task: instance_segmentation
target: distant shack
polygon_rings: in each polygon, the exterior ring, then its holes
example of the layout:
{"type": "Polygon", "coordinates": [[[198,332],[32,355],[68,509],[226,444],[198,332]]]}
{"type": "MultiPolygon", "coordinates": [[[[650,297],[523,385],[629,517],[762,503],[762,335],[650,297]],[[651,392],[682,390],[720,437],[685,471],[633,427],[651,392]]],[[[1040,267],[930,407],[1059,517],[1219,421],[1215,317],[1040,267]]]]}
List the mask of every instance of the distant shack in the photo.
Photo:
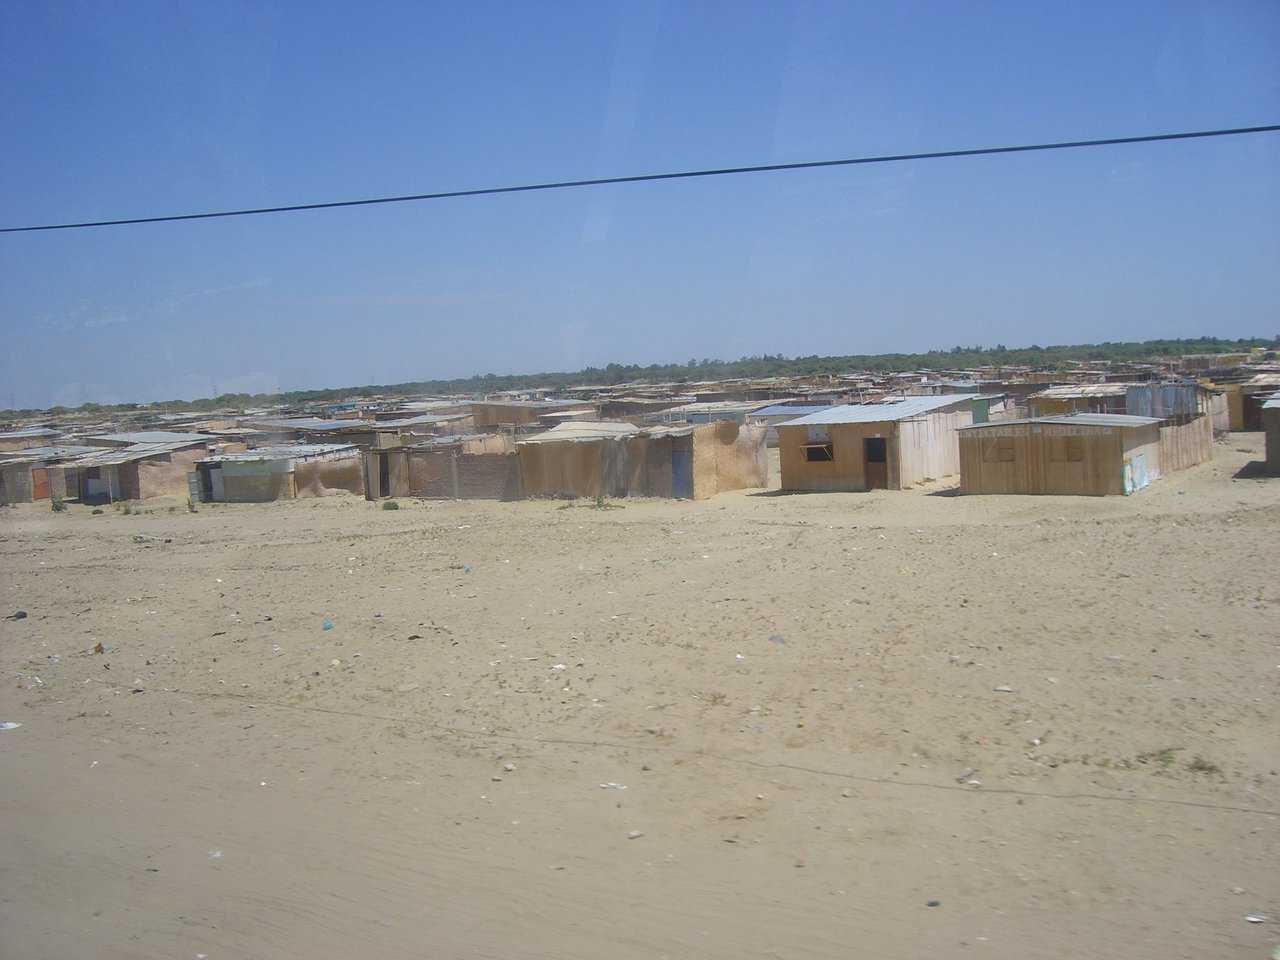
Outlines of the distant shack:
{"type": "Polygon", "coordinates": [[[567,423],[545,433],[527,438],[517,444],[523,495],[529,497],[603,497],[618,498],[639,496],[702,500],[723,491],[767,486],[767,461],[764,445],[764,427],[722,421],[698,425],[676,424],[642,428],[618,422],[567,423]]]}
{"type": "Polygon", "coordinates": [[[960,472],[957,430],[972,423],[974,400],[981,395],[957,394],[941,396],[917,396],[881,403],[838,406],[777,424],[783,491],[865,491],[875,489],[902,490],[928,479],[937,479],[960,472]]]}

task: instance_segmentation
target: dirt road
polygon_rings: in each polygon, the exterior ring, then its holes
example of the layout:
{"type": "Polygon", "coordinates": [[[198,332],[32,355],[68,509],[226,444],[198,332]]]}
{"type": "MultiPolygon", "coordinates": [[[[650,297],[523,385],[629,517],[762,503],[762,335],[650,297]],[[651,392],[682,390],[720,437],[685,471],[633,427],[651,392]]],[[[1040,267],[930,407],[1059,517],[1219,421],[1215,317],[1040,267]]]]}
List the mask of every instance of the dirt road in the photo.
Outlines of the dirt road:
{"type": "Polygon", "coordinates": [[[0,614],[29,613],[0,623],[0,720],[23,724],[0,735],[0,956],[7,958],[572,958],[1267,957],[1280,937],[1280,481],[1233,476],[1261,454],[1260,434],[1218,444],[1215,460],[1127,498],[952,497],[947,489],[798,496],[743,491],[702,502],[627,502],[616,510],[551,503],[410,502],[393,512],[354,498],[199,509],[147,503],[141,515],[28,506],[0,511],[0,614]]]}

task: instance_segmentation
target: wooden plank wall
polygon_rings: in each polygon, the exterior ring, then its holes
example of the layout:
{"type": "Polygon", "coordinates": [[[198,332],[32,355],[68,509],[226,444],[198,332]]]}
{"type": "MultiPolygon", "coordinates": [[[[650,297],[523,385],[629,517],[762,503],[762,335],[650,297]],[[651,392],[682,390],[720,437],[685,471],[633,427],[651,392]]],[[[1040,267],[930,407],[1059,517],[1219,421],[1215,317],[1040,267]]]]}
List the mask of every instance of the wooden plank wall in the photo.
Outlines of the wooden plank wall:
{"type": "Polygon", "coordinates": [[[810,462],[805,459],[804,445],[809,443],[809,428],[805,426],[777,426],[782,483],[782,489],[798,491],[866,491],[866,482],[863,441],[870,436],[886,438],[888,477],[888,486],[893,489],[898,482],[897,425],[888,421],[871,423],[835,424],[826,426],[826,434],[833,447],[833,460],[829,462],[810,462]]]}
{"type": "Polygon", "coordinates": [[[1212,459],[1213,429],[1211,416],[1200,416],[1185,424],[1160,427],[1159,432],[1159,453],[1160,473],[1164,475],[1196,465],[1212,459]]]}
{"type": "Polygon", "coordinates": [[[971,408],[934,413],[915,419],[903,421],[897,424],[899,440],[897,446],[898,473],[895,485],[892,471],[890,477],[890,488],[903,489],[929,478],[938,479],[960,473],[960,458],[957,428],[970,425],[973,421],[971,408]]]}
{"type": "Polygon", "coordinates": [[[1024,494],[1103,495],[1123,494],[1123,449],[1120,431],[1110,428],[1046,425],[1016,424],[963,432],[959,435],[961,488],[963,494],[1024,494]],[[1067,460],[1066,443],[1068,439],[1077,440],[1081,459],[1067,460]],[[1012,449],[1013,460],[995,460],[1000,441],[1004,441],[1003,450],[1012,449]]]}

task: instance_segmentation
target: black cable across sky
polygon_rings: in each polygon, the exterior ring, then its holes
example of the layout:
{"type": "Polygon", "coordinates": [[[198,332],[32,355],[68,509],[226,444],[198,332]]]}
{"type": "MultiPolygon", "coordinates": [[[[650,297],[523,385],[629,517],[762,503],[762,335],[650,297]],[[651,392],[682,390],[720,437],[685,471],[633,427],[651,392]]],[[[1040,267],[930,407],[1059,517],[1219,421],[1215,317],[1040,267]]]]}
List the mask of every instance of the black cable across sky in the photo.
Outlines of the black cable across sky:
{"type": "Polygon", "coordinates": [[[562,181],[395,196],[207,212],[0,228],[0,233],[16,233],[198,220],[457,198],[632,183],[897,162],[1044,151],[1198,139],[1276,132],[1280,130],[1280,124],[1248,127],[1025,145],[978,148],[789,163],[755,165],[627,176],[562,181]]]}

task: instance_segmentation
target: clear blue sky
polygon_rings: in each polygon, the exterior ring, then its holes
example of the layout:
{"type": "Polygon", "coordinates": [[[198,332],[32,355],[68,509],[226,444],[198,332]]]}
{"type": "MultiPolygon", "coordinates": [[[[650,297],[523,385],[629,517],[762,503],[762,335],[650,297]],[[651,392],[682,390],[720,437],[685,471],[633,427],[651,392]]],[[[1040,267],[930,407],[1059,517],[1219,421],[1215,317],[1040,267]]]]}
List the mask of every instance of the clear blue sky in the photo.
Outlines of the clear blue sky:
{"type": "MultiPolygon", "coordinates": [[[[817,354],[912,350],[972,343],[1017,345],[1203,335],[1274,335],[1280,327],[1280,135],[638,185],[207,222],[0,236],[0,406],[187,398],[227,391],[260,391],[762,353],[817,354]]],[[[684,3],[52,3],[0,6],[0,220],[5,225],[178,212],[691,168],[1275,123],[1280,117],[1280,3],[684,3]]]]}

